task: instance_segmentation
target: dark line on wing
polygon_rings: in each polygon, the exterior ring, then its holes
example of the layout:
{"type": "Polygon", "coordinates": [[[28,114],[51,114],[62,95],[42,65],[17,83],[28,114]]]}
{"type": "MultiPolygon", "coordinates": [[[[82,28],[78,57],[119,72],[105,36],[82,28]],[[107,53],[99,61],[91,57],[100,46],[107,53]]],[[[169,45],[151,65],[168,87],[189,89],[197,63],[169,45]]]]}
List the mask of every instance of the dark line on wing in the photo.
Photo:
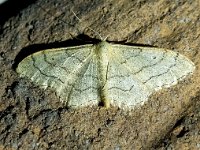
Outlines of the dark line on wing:
{"type": "Polygon", "coordinates": [[[39,70],[40,73],[45,76],[59,80],[61,83],[64,83],[61,79],[55,76],[50,76],[45,73],[36,65],[36,61],[34,57],[33,56],[32,54],[31,57],[31,58],[33,62],[33,66],[38,70],[39,70]]]}
{"type": "Polygon", "coordinates": [[[65,67],[60,66],[55,63],[50,62],[47,58],[46,54],[43,50],[44,60],[45,62],[51,66],[56,67],[58,67],[62,69],[67,73],[69,73],[69,69],[68,71],[65,67]]]}
{"type": "MultiPolygon", "coordinates": [[[[143,82],[145,84],[150,80],[153,78],[158,77],[162,75],[167,73],[167,71],[168,73],[170,69],[176,66],[176,63],[175,63],[171,65],[170,65],[168,69],[166,69],[168,70],[160,74],[153,76],[150,77],[150,78],[143,82]]],[[[176,62],[179,55],[179,53],[175,53],[177,54],[174,58],[175,62],[176,62]]],[[[172,81],[172,83],[173,83],[173,82],[172,81]]]]}
{"type": "Polygon", "coordinates": [[[117,87],[112,87],[107,90],[117,89],[120,90],[124,92],[130,92],[133,88],[135,85],[133,84],[129,89],[125,90],[121,88],[117,87]]]}
{"type": "Polygon", "coordinates": [[[67,52],[67,48],[65,51],[65,54],[69,55],[68,56],[68,58],[73,58],[79,61],[79,63],[80,63],[84,62],[80,59],[81,58],[75,57],[76,53],[78,53],[78,51],[74,53],[71,55],[68,53],[67,52]]]}
{"type": "Polygon", "coordinates": [[[129,59],[138,57],[139,56],[140,56],[141,51],[142,53],[142,49],[141,48],[137,48],[139,49],[139,53],[134,56],[130,56],[125,59],[121,64],[122,64],[126,63],[129,59]]]}
{"type": "Polygon", "coordinates": [[[91,86],[88,87],[84,89],[81,89],[73,88],[80,93],[86,91],[90,89],[93,89],[98,90],[98,88],[91,86]]]}
{"type": "Polygon", "coordinates": [[[155,66],[159,63],[160,63],[164,60],[164,56],[166,53],[167,52],[163,53],[162,58],[160,59],[156,62],[150,65],[143,66],[139,69],[141,70],[137,70],[139,71],[133,73],[133,75],[135,75],[147,68],[155,66]]]}

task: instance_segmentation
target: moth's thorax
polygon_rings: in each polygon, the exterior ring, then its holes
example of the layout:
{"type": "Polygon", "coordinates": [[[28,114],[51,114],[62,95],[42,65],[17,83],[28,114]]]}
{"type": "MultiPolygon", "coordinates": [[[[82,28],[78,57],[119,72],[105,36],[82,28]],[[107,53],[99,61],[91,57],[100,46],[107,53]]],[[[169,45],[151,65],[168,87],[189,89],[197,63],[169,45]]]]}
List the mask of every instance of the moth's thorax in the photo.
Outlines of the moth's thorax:
{"type": "MultiPolygon", "coordinates": [[[[108,65],[110,57],[110,54],[112,49],[111,46],[112,48],[111,44],[105,41],[103,41],[101,42],[96,45],[95,46],[94,50],[96,54],[96,56],[102,68],[102,69],[106,69],[108,65]]],[[[103,70],[102,70],[103,72],[105,71],[103,70]]]]}
{"type": "Polygon", "coordinates": [[[108,51],[111,46],[111,44],[105,41],[101,41],[103,42],[99,42],[99,43],[94,46],[96,46],[96,50],[100,52],[100,53],[108,51]]]}
{"type": "Polygon", "coordinates": [[[110,101],[108,100],[107,93],[107,77],[109,65],[110,59],[110,54],[112,50],[112,45],[104,40],[96,45],[93,46],[95,46],[94,50],[96,55],[98,67],[99,84],[101,88],[100,89],[100,98],[102,103],[107,107],[111,106],[110,105],[110,101]]]}

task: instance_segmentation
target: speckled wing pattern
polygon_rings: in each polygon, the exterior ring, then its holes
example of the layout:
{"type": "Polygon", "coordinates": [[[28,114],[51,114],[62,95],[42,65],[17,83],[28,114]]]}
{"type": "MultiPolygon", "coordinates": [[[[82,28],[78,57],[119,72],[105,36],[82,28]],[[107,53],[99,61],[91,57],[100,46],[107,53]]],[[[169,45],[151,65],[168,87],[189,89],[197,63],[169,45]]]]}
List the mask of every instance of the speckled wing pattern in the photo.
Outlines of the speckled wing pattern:
{"type": "Polygon", "coordinates": [[[17,71],[21,77],[26,77],[32,80],[32,82],[44,89],[48,87],[55,90],[61,101],[65,103],[69,107],[75,108],[79,107],[97,105],[102,102],[107,108],[111,105],[122,108],[131,109],[138,105],[142,105],[154,91],[177,84],[177,82],[193,72],[195,68],[194,63],[184,56],[176,52],[157,48],[143,47],[113,44],[104,41],[95,45],[90,44],[81,46],[44,50],[30,55],[24,59],[18,64],[17,71]]]}

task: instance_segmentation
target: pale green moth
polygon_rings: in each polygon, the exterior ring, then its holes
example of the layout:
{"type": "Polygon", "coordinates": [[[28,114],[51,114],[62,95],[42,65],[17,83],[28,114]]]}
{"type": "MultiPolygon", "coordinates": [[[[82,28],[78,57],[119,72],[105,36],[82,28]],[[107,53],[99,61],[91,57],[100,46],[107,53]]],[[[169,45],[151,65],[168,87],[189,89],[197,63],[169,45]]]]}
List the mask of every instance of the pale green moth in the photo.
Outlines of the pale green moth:
{"type": "Polygon", "coordinates": [[[142,47],[114,44],[103,41],[98,44],[90,44],[79,46],[51,49],[40,51],[28,56],[18,64],[17,71],[21,77],[28,77],[32,82],[45,89],[48,87],[55,90],[61,101],[65,103],[69,107],[75,108],[79,107],[97,105],[102,102],[107,108],[111,105],[129,110],[137,106],[144,104],[152,93],[164,87],[169,87],[176,84],[194,71],[195,67],[194,63],[184,56],[179,53],[172,51],[163,49],[148,47],[142,47]]]}

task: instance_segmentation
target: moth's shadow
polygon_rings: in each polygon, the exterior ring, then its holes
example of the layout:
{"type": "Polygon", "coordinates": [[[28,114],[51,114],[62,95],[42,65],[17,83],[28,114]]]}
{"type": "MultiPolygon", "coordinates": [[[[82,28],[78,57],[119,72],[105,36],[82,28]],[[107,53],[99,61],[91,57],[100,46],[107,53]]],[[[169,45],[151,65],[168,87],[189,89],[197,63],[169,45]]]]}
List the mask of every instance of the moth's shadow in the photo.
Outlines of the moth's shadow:
{"type": "Polygon", "coordinates": [[[29,55],[30,55],[36,52],[48,49],[57,48],[65,47],[76,46],[81,45],[95,43],[93,44],[100,42],[100,40],[94,39],[91,38],[85,35],[80,35],[78,36],[73,39],[68,40],[61,42],[48,43],[47,45],[46,43],[36,44],[30,45],[24,48],[19,52],[14,61],[14,63],[12,67],[14,68],[12,69],[16,69],[18,64],[26,57],[29,55]]]}
{"type": "MultiPolygon", "coordinates": [[[[46,43],[36,44],[30,45],[24,48],[19,52],[14,61],[13,68],[15,70],[20,62],[26,57],[36,52],[48,49],[59,48],[63,47],[78,46],[88,44],[96,44],[100,42],[101,42],[101,40],[95,39],[83,34],[80,35],[72,39],[61,42],[48,43],[47,45],[46,43]]],[[[153,47],[149,45],[140,44],[136,44],[128,43],[125,41],[118,41],[120,42],[112,41],[108,41],[108,42],[116,44],[120,44],[134,46],[153,47]]]]}

